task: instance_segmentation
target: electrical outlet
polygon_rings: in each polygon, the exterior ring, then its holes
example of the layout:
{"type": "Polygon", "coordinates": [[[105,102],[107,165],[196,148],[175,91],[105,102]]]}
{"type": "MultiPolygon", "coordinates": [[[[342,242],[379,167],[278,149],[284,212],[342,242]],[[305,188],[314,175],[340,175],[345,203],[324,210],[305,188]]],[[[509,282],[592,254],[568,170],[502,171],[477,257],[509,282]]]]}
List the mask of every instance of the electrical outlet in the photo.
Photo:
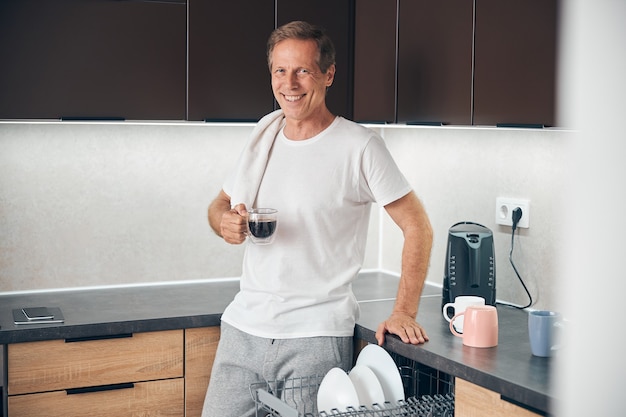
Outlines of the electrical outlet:
{"type": "Polygon", "coordinates": [[[518,207],[522,209],[522,216],[519,221],[517,226],[523,228],[529,228],[529,200],[521,199],[499,197],[496,199],[495,216],[496,225],[497,224],[508,226],[512,226],[512,213],[514,209],[518,207]]]}

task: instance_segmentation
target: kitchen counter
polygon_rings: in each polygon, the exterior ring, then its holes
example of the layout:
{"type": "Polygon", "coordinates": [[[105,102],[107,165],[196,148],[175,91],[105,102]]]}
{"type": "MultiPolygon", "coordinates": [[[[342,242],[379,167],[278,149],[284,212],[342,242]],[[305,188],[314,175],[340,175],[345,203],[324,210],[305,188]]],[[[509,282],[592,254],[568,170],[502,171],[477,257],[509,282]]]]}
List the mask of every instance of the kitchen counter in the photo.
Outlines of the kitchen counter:
{"type": "MultiPolygon", "coordinates": [[[[417,320],[426,330],[430,341],[417,347],[405,344],[397,336],[387,336],[385,347],[395,353],[446,373],[466,380],[501,394],[504,399],[539,413],[547,413],[554,408],[551,403],[554,399],[551,387],[551,358],[536,357],[531,354],[527,323],[527,313],[512,307],[497,305],[499,330],[499,342],[496,348],[475,348],[464,346],[461,338],[453,336],[450,331],[448,322],[443,319],[441,309],[441,294],[434,295],[422,295],[417,320]]],[[[388,316],[393,306],[393,301],[381,301],[373,303],[361,303],[361,316],[355,330],[355,336],[375,344],[375,330],[381,319],[388,316]]]]}
{"type": "MultiPolygon", "coordinates": [[[[239,290],[239,279],[221,279],[181,284],[147,285],[93,289],[81,289],[57,291],[7,294],[0,294],[0,344],[81,337],[211,326],[219,326],[221,314],[239,290]],[[37,306],[60,307],[65,318],[65,324],[16,325],[13,322],[12,309],[37,306]]],[[[358,301],[390,300],[396,297],[398,277],[376,272],[366,272],[359,275],[353,290],[358,301]]],[[[425,291],[439,291],[433,287],[425,291]]]]}
{"type": "MultiPolygon", "coordinates": [[[[0,344],[7,344],[34,341],[213,326],[219,325],[220,315],[239,289],[237,278],[192,283],[26,293],[0,294],[0,344]],[[60,324],[14,325],[11,310],[28,306],[61,307],[66,323],[60,324]]],[[[550,384],[551,359],[531,356],[528,338],[526,313],[510,307],[498,306],[499,320],[499,346],[487,349],[471,348],[462,345],[462,340],[452,335],[441,313],[441,289],[428,285],[423,293],[417,320],[427,329],[430,341],[424,345],[414,346],[403,344],[396,336],[388,336],[385,347],[391,351],[451,375],[459,377],[502,394],[503,398],[543,413],[550,411],[553,396],[550,384]]],[[[389,315],[396,294],[398,277],[376,272],[364,272],[355,283],[354,291],[362,310],[355,331],[355,337],[375,343],[374,333],[379,323],[389,315]]]]}

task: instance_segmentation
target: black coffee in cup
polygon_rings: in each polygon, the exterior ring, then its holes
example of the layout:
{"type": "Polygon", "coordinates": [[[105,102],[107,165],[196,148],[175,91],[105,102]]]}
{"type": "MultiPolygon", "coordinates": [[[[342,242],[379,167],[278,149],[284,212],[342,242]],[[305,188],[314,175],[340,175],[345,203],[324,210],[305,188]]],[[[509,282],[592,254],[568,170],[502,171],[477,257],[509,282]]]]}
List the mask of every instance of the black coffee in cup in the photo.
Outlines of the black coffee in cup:
{"type": "Polygon", "coordinates": [[[266,238],[272,235],[275,231],[277,222],[275,221],[269,221],[248,222],[250,232],[254,237],[261,238],[266,238]]]}
{"type": "Polygon", "coordinates": [[[271,244],[275,237],[275,233],[277,226],[277,210],[270,208],[253,208],[248,210],[248,235],[252,243],[259,245],[271,244]]]}

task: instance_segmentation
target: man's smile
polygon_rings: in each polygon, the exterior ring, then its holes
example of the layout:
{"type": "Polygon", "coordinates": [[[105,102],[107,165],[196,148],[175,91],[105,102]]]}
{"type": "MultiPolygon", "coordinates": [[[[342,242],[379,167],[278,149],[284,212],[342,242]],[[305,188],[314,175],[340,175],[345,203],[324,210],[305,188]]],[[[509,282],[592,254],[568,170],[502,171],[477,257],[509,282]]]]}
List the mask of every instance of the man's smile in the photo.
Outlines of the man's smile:
{"type": "Polygon", "coordinates": [[[298,101],[304,97],[304,94],[298,95],[287,95],[283,94],[283,96],[286,100],[290,102],[294,102],[298,101]]]}

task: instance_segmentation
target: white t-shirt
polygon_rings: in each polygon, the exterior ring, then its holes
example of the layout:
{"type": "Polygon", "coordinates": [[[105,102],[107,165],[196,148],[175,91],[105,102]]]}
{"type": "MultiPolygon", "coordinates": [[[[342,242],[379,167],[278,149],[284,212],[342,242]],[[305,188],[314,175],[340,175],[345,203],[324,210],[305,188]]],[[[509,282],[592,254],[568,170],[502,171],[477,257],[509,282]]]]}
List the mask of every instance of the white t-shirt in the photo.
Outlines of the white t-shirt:
{"type": "MultiPolygon", "coordinates": [[[[256,336],[275,339],[322,336],[352,336],[359,309],[352,291],[352,284],[363,263],[371,203],[376,201],[381,207],[406,195],[411,188],[391,157],[381,137],[374,132],[338,116],[329,127],[315,137],[301,141],[288,140],[281,131],[275,140],[258,193],[255,206],[278,209],[278,218],[275,240],[271,245],[255,245],[247,241],[239,293],[225,311],[222,320],[243,331],[256,336]]],[[[234,173],[225,181],[224,191],[231,196],[234,173]]]]}

